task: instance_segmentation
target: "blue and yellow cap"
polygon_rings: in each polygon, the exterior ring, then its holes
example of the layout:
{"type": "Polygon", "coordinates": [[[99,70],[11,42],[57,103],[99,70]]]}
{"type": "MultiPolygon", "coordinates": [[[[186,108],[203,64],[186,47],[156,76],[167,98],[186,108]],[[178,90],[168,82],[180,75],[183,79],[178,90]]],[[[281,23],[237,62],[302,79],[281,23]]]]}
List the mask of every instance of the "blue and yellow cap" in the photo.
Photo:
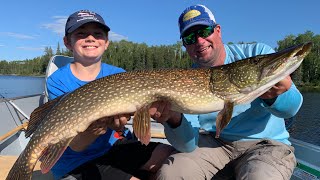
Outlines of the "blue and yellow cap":
{"type": "Polygon", "coordinates": [[[206,6],[202,5],[194,5],[185,9],[182,13],[179,18],[179,23],[180,37],[182,37],[182,36],[187,29],[191,27],[196,25],[200,25],[215,26],[216,24],[216,22],[213,14],[206,6]]]}

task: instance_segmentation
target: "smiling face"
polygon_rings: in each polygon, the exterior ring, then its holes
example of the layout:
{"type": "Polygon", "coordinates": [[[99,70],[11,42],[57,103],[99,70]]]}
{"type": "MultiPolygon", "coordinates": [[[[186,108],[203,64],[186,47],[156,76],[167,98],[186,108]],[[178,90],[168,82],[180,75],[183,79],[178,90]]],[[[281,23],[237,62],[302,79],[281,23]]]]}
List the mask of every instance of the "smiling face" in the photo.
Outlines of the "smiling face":
{"type": "MultiPolygon", "coordinates": [[[[223,65],[226,55],[224,47],[221,36],[221,29],[220,25],[216,25],[212,34],[205,38],[198,35],[196,37],[195,43],[193,44],[188,45],[184,44],[188,53],[193,61],[201,67],[212,67],[214,66],[223,65]]],[[[198,32],[202,29],[207,27],[208,26],[199,25],[189,28],[183,35],[187,35],[193,32],[198,32]]]]}
{"type": "Polygon", "coordinates": [[[83,25],[65,37],[64,36],[64,41],[65,45],[69,50],[73,52],[73,55],[75,59],[75,61],[81,62],[83,64],[90,64],[101,60],[101,58],[104,52],[107,48],[109,44],[108,37],[108,32],[97,23],[88,23],[83,25]]]}

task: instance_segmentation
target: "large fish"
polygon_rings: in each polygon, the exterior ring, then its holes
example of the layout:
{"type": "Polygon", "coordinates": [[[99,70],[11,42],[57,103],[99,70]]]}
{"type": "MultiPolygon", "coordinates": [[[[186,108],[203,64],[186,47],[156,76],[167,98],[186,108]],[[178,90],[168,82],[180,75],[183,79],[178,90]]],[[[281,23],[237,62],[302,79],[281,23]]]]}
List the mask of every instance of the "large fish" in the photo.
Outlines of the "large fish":
{"type": "Polygon", "coordinates": [[[193,69],[176,69],[148,70],[128,72],[105,77],[91,82],[72,92],[47,103],[37,109],[32,113],[26,136],[33,134],[28,144],[15,163],[7,176],[7,180],[20,179],[30,179],[36,162],[40,159],[42,172],[47,173],[61,156],[72,140],[79,132],[83,132],[93,122],[103,117],[135,112],[133,124],[136,135],[146,145],[150,139],[150,117],[147,109],[151,103],[160,100],[167,100],[171,102],[173,111],[191,114],[199,114],[220,111],[217,121],[217,135],[227,125],[231,118],[233,105],[251,102],[262,94],[279,81],[289,75],[298,68],[304,58],[310,51],[311,42],[283,50],[272,54],[253,57],[230,64],[217,67],[193,69]]]}

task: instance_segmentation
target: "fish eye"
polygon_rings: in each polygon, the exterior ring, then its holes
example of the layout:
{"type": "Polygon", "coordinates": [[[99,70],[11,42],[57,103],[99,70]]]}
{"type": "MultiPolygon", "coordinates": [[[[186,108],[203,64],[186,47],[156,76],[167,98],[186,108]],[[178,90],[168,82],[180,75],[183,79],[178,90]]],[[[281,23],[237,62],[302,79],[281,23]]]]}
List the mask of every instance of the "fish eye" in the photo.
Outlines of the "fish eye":
{"type": "Polygon", "coordinates": [[[259,58],[253,58],[251,62],[255,64],[258,64],[260,60],[259,58]]]}

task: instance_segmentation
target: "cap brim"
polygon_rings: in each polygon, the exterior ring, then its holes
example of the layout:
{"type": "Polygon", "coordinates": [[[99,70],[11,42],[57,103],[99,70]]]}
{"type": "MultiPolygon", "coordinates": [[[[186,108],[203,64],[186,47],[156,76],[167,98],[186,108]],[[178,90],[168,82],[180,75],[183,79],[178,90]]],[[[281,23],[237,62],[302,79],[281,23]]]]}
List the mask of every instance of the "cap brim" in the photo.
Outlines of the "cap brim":
{"type": "Polygon", "coordinates": [[[106,25],[100,22],[89,19],[88,20],[84,20],[68,29],[67,32],[67,34],[70,34],[71,33],[83,25],[89,23],[93,23],[91,22],[96,23],[97,23],[101,25],[107,32],[110,31],[110,28],[106,25]]]}
{"type": "Polygon", "coordinates": [[[186,31],[191,27],[193,26],[200,25],[212,26],[215,24],[211,22],[206,21],[208,20],[203,20],[199,21],[200,20],[196,21],[190,23],[186,26],[184,28],[180,33],[180,39],[186,31]]]}

